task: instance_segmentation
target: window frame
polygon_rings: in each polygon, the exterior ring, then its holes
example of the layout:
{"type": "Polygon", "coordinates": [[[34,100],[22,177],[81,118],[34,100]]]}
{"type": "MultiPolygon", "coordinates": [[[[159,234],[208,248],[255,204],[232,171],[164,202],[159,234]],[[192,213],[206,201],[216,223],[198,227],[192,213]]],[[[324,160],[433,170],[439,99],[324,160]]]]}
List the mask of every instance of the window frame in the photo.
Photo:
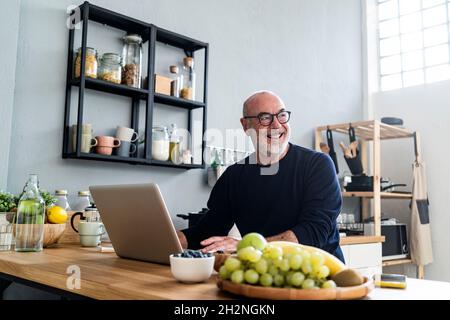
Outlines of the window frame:
{"type": "Polygon", "coordinates": [[[450,0],[446,0],[440,3],[424,8],[423,5],[423,0],[420,0],[420,9],[403,15],[400,12],[400,0],[376,0],[376,21],[377,25],[376,30],[377,59],[378,87],[380,92],[394,90],[441,81],[446,81],[444,80],[427,81],[427,70],[431,68],[446,66],[450,67],[450,0]],[[446,17],[446,21],[442,23],[430,26],[424,27],[423,12],[444,5],[445,7],[446,17]],[[447,63],[440,63],[429,65],[426,64],[426,49],[437,47],[447,45],[448,59],[447,63]],[[446,42],[443,42],[429,46],[425,46],[425,31],[432,28],[436,28],[441,26],[446,26],[447,36],[446,42]],[[400,18],[415,13],[420,13],[421,19],[421,25],[419,30],[402,33],[401,30],[400,18]],[[402,46],[402,35],[408,35],[419,31],[422,35],[422,43],[420,48],[412,50],[403,51],[402,46]],[[422,67],[405,70],[403,63],[405,53],[411,53],[414,52],[422,52],[422,67]],[[382,59],[397,56],[400,56],[400,72],[397,72],[382,74],[381,65],[382,59]],[[396,38],[397,36],[399,39],[399,52],[397,53],[381,56],[381,40],[396,38]],[[379,6],[390,1],[395,1],[397,5],[397,15],[389,18],[380,20],[379,15],[379,6]],[[388,36],[381,38],[380,31],[380,24],[392,20],[398,20],[398,33],[393,35],[388,36]],[[422,71],[423,75],[423,82],[419,84],[405,86],[404,75],[406,73],[414,72],[415,71],[422,71]],[[400,75],[401,85],[402,86],[394,88],[384,89],[382,83],[382,77],[400,75]]]}

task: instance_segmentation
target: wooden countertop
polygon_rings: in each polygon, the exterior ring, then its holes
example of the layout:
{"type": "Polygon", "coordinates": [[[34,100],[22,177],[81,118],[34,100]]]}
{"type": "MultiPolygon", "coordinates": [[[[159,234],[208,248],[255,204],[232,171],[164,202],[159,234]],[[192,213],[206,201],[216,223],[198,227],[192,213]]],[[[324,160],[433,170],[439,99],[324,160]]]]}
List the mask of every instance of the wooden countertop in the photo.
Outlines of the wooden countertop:
{"type": "MultiPolygon", "coordinates": [[[[96,299],[155,299],[194,300],[229,299],[233,297],[218,290],[213,276],[208,283],[194,284],[183,284],[176,281],[171,275],[169,266],[155,264],[119,258],[115,253],[101,253],[95,248],[83,248],[77,245],[65,244],[36,253],[0,252],[0,278],[27,280],[47,288],[55,288],[61,292],[66,292],[96,299]],[[69,289],[66,285],[70,274],[67,269],[71,266],[79,266],[81,273],[81,289],[69,289]]],[[[368,299],[450,299],[450,283],[412,279],[408,279],[408,286],[407,290],[377,288],[369,295],[368,299]]]]}
{"type": "Polygon", "coordinates": [[[340,237],[340,245],[362,244],[371,243],[377,243],[386,241],[384,236],[346,236],[344,237],[340,237]]]}

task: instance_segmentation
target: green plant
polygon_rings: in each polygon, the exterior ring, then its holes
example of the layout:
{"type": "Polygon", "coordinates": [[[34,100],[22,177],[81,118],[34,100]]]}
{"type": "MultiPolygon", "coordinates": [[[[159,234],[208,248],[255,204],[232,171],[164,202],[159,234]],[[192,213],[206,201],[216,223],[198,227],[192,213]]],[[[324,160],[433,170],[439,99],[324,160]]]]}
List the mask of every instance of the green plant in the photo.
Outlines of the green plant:
{"type": "Polygon", "coordinates": [[[11,212],[13,209],[17,208],[18,201],[18,197],[13,195],[13,194],[6,192],[0,191],[0,212],[11,212]]]}
{"type": "Polygon", "coordinates": [[[44,201],[47,208],[51,206],[55,203],[56,203],[57,199],[52,195],[48,192],[46,191],[41,191],[40,193],[44,201]]]}

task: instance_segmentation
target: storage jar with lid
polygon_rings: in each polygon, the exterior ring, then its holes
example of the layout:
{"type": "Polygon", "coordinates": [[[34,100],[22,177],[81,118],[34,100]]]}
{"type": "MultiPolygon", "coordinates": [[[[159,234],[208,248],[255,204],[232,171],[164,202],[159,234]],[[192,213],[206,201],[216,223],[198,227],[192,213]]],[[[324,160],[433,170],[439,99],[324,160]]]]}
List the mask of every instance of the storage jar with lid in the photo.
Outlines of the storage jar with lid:
{"type": "Polygon", "coordinates": [[[172,82],[171,83],[171,96],[178,97],[179,97],[180,93],[181,78],[179,74],[179,70],[178,66],[174,65],[171,65],[169,68],[171,75],[172,82]]]}
{"type": "MultiPolygon", "coordinates": [[[[97,52],[94,48],[88,47],[86,47],[86,51],[85,72],[85,76],[88,77],[93,78],[97,78],[98,63],[97,58],[97,52]]],[[[77,53],[75,61],[75,78],[79,78],[81,73],[81,48],[82,50],[81,46],[77,51],[77,53]]]]}
{"type": "Polygon", "coordinates": [[[122,83],[133,87],[140,88],[141,86],[142,55],[142,39],[139,35],[135,34],[130,34],[123,37],[124,46],[122,54],[123,62],[122,83]]]}
{"type": "Polygon", "coordinates": [[[57,201],[56,201],[55,205],[60,207],[66,210],[66,211],[70,211],[71,210],[70,206],[68,202],[67,195],[68,194],[67,190],[56,190],[55,193],[55,197],[57,201]]]}
{"type": "Polygon", "coordinates": [[[157,126],[152,128],[152,159],[161,161],[165,161],[169,160],[170,152],[169,153],[170,147],[169,135],[168,132],[167,127],[163,126],[157,126]]]}
{"type": "Polygon", "coordinates": [[[73,207],[73,210],[76,211],[83,211],[88,207],[91,205],[90,196],[90,192],[88,191],[80,191],[79,190],[77,199],[73,207]]]}
{"type": "Polygon", "coordinates": [[[195,100],[195,88],[196,74],[194,70],[194,59],[191,57],[185,57],[183,60],[184,65],[183,67],[181,80],[182,84],[181,83],[180,97],[182,98],[191,100],[195,100]]]}
{"type": "Polygon", "coordinates": [[[121,61],[121,56],[117,54],[113,53],[105,53],[100,60],[100,65],[99,69],[98,74],[99,79],[119,84],[121,83],[122,70],[121,61]]]}
{"type": "Polygon", "coordinates": [[[178,129],[176,124],[171,124],[170,143],[169,151],[170,157],[170,161],[174,163],[175,164],[181,164],[180,144],[181,140],[179,135],[178,134],[178,129]]]}

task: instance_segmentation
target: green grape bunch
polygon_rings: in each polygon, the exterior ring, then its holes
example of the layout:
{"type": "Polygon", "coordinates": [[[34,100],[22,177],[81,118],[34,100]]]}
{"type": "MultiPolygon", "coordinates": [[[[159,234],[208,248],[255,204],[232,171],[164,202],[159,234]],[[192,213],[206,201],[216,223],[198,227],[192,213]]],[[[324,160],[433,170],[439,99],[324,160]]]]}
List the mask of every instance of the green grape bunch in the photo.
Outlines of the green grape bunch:
{"type": "Polygon", "coordinates": [[[230,281],[237,284],[246,284],[267,287],[289,288],[302,289],[322,289],[336,288],[336,283],[330,279],[330,270],[325,264],[325,257],[319,252],[315,252],[311,253],[298,247],[295,252],[283,253],[283,249],[268,243],[263,236],[257,233],[249,233],[238,243],[236,255],[227,258],[219,270],[219,275],[221,279],[230,281]]]}

